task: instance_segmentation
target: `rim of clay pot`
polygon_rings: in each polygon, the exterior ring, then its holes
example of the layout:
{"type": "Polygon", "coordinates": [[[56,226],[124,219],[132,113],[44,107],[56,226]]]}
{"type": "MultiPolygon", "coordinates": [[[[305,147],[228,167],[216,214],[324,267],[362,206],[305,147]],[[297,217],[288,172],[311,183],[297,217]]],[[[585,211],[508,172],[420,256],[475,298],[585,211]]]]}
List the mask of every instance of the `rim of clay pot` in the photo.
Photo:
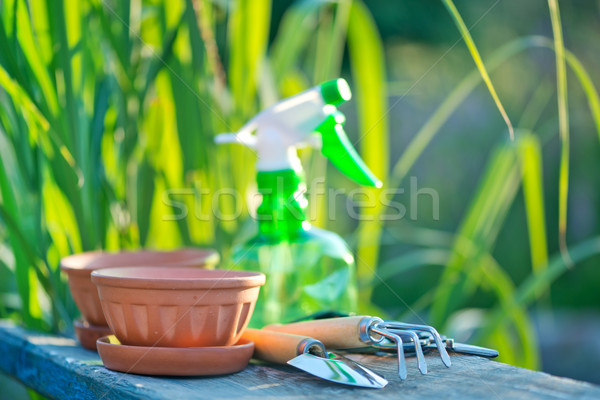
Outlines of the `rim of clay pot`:
{"type": "Polygon", "coordinates": [[[167,251],[144,250],[115,252],[93,251],[75,254],[62,258],[60,262],[60,266],[62,270],[70,274],[90,275],[93,270],[129,266],[140,266],[149,265],[175,267],[191,267],[195,265],[215,265],[219,262],[220,257],[217,251],[213,249],[199,248],[185,248],[177,250],[167,251]]]}
{"type": "Polygon", "coordinates": [[[135,267],[123,267],[107,268],[93,271],[90,278],[95,285],[118,287],[152,289],[168,289],[172,290],[183,289],[215,289],[255,287],[265,285],[265,275],[259,272],[241,271],[216,269],[212,270],[182,267],[171,267],[167,268],[152,266],[146,267],[139,266],[135,267]]]}

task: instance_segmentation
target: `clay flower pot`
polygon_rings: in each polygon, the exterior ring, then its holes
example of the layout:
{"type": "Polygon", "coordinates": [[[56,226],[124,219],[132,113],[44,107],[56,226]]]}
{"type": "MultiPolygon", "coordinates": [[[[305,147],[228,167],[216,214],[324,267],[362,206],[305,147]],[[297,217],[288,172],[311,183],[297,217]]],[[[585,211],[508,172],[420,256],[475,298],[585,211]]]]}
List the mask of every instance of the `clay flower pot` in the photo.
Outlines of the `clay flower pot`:
{"type": "Polygon", "coordinates": [[[77,320],[73,322],[76,336],[81,346],[89,350],[97,351],[97,340],[105,336],[113,334],[108,326],[97,326],[89,324],[87,321],[77,320]]]}
{"type": "Polygon", "coordinates": [[[213,268],[219,262],[219,254],[213,249],[182,249],[175,251],[139,251],[112,253],[102,252],[89,252],[72,255],[61,259],[61,269],[67,273],[69,286],[73,298],[85,321],[97,326],[107,326],[95,285],[91,282],[90,277],[93,270],[107,268],[125,266],[157,266],[170,267],[174,266],[181,267],[196,267],[213,268]]]}
{"type": "Polygon", "coordinates": [[[94,270],[91,278],[93,283],[97,285],[102,307],[108,323],[115,335],[123,344],[138,346],[187,347],[228,346],[235,344],[239,340],[251,317],[261,287],[265,282],[265,275],[257,272],[222,270],[208,270],[191,268],[129,267],[94,270]]]}

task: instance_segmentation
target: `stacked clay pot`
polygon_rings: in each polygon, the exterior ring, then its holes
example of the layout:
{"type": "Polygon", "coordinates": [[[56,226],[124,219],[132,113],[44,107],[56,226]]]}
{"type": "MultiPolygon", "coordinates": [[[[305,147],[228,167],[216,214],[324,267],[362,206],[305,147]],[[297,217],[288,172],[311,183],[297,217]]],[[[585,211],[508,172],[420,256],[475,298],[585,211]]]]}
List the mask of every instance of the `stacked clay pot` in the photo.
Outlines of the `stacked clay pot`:
{"type": "Polygon", "coordinates": [[[114,335],[97,340],[98,351],[105,366],[110,369],[123,372],[156,375],[215,375],[240,371],[246,366],[253,353],[254,343],[240,338],[250,319],[261,287],[265,282],[265,274],[255,272],[181,267],[132,266],[94,270],[91,275],[91,281],[96,285],[104,316],[114,335]]]}
{"type": "Polygon", "coordinates": [[[210,269],[215,267],[219,260],[219,256],[216,251],[208,249],[190,249],[171,251],[125,251],[116,253],[100,252],[90,252],[75,254],[61,259],[61,269],[67,273],[69,286],[73,298],[82,315],[82,319],[74,322],[75,331],[82,347],[92,350],[96,350],[96,340],[101,337],[113,333],[105,317],[97,289],[90,279],[92,271],[118,267],[151,266],[159,266],[163,268],[178,268],[185,267],[210,269]]]}

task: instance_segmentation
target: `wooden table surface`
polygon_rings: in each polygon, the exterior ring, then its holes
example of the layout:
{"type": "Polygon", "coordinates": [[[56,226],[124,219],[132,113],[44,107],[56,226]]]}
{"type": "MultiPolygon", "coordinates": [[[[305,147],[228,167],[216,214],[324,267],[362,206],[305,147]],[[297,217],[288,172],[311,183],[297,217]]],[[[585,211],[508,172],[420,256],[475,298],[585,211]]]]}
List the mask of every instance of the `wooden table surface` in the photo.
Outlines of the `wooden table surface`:
{"type": "Polygon", "coordinates": [[[214,377],[172,378],[141,376],[110,371],[104,367],[97,353],[81,348],[74,339],[47,335],[26,331],[6,321],[0,321],[0,370],[12,376],[50,398],[59,399],[167,399],[234,399],[348,398],[383,399],[400,398],[445,400],[450,399],[568,399],[575,398],[600,399],[600,386],[519,368],[473,356],[452,355],[452,368],[446,368],[435,352],[427,355],[429,373],[423,376],[418,372],[414,357],[407,357],[409,375],[404,383],[397,378],[395,360],[390,356],[354,355],[349,356],[384,376],[390,383],[383,389],[356,388],[327,382],[288,366],[276,366],[253,361],[244,371],[233,375],[214,377]]]}

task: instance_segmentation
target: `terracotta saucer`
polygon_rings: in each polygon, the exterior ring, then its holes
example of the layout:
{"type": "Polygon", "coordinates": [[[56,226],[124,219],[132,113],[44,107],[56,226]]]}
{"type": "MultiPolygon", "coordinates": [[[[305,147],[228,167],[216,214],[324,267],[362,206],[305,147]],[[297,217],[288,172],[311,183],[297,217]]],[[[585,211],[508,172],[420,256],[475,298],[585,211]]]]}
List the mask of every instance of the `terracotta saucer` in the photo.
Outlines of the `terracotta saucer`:
{"type": "Polygon", "coordinates": [[[96,342],[99,338],[112,334],[112,332],[109,326],[100,326],[89,324],[87,321],[79,320],[74,321],[74,325],[76,336],[81,346],[89,350],[97,351],[96,342]]]}
{"type": "Polygon", "coordinates": [[[231,346],[178,348],[162,347],[130,346],[121,344],[113,334],[96,340],[98,352],[106,368],[117,371],[136,374],[149,375],[195,376],[204,375],[219,375],[239,372],[246,367],[254,351],[254,344],[251,340],[241,339],[236,344],[231,346]]]}

